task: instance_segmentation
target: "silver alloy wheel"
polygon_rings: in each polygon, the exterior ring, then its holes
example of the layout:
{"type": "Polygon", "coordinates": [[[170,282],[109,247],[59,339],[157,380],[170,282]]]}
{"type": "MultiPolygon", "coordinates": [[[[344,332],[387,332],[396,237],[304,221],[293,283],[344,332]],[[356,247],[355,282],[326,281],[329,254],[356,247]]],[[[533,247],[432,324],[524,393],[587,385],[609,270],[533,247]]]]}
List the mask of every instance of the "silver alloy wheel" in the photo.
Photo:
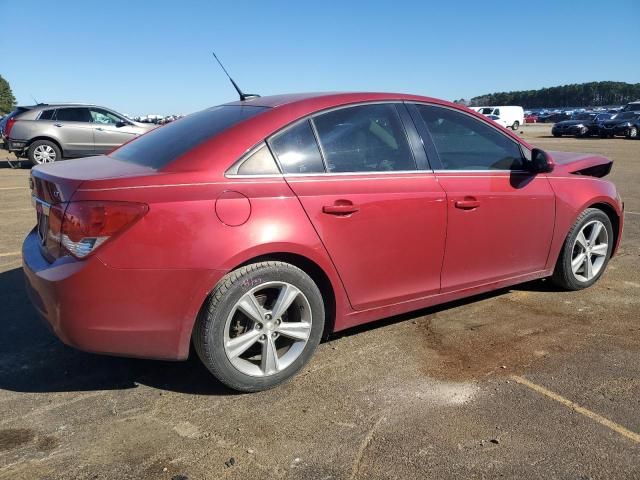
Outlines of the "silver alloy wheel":
{"type": "Polygon", "coordinates": [[[224,329],[224,349],[227,357],[233,366],[246,375],[261,377],[272,375],[284,370],[300,356],[310,336],[312,324],[311,307],[305,295],[295,286],[285,282],[275,281],[258,285],[245,294],[237,301],[227,318],[224,329]]]}
{"type": "Polygon", "coordinates": [[[40,164],[54,162],[56,159],[56,153],[54,149],[49,145],[43,144],[44,145],[39,145],[34,149],[33,156],[35,161],[40,164]]]}
{"type": "Polygon", "coordinates": [[[637,132],[637,127],[631,127],[629,131],[629,136],[630,138],[634,138],[637,137],[638,131],[637,132]]]}
{"type": "Polygon", "coordinates": [[[586,282],[592,279],[599,274],[605,263],[608,251],[608,234],[605,226],[600,220],[593,220],[584,225],[577,236],[573,246],[571,261],[572,272],[577,280],[582,282],[586,282]]]}

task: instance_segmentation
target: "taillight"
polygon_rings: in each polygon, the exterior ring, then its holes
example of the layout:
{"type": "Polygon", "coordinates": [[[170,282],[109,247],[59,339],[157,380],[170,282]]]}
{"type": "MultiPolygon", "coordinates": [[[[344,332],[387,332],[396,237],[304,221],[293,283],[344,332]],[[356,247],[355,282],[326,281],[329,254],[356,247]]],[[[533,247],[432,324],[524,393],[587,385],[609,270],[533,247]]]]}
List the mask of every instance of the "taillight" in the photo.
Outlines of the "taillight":
{"type": "Polygon", "coordinates": [[[50,211],[49,224],[49,236],[51,243],[47,242],[47,248],[52,256],[56,258],[62,255],[65,250],[75,257],[80,259],[86,257],[110,239],[121,233],[147,213],[148,205],[137,203],[109,201],[83,201],[68,203],[62,214],[63,204],[53,206],[50,211]],[[59,240],[58,246],[64,251],[55,251],[55,240],[59,240]]]}
{"type": "Polygon", "coordinates": [[[4,136],[8,138],[14,124],[15,124],[16,120],[14,117],[8,119],[5,125],[4,134],[4,136]]]}

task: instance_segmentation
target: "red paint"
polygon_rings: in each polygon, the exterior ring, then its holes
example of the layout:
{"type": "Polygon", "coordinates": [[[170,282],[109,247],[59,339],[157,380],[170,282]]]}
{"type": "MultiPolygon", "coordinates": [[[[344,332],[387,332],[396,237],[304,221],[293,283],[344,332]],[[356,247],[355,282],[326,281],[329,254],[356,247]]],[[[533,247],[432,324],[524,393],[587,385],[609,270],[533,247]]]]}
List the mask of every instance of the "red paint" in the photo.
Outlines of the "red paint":
{"type": "Polygon", "coordinates": [[[238,226],[243,224],[249,219],[251,212],[251,207],[249,199],[246,196],[239,192],[233,191],[225,191],[216,199],[215,208],[216,214],[219,220],[226,225],[231,226],[238,226]]]}
{"type": "MultiPolygon", "coordinates": [[[[61,339],[67,343],[86,350],[131,356],[183,359],[188,355],[192,327],[205,298],[225,273],[257,257],[285,254],[312,261],[326,274],[335,297],[335,330],[541,277],[550,275],[568,230],[583,209],[598,202],[608,205],[619,218],[618,243],[622,227],[622,206],[612,182],[570,172],[603,162],[603,157],[552,153],[556,166],[552,173],[533,176],[494,172],[425,172],[292,177],[226,178],[224,172],[246,152],[273,133],[304,116],[341,105],[384,100],[428,102],[462,110],[488,123],[485,117],[448,102],[410,95],[356,93],[282,96],[254,99],[250,103],[274,107],[201,144],[159,171],[116,160],[106,156],[68,161],[33,169],[35,195],[50,203],[58,201],[119,201],[148,205],[148,212],[119,236],[110,240],[82,261],[66,256],[50,264],[43,258],[35,231],[28,235],[23,247],[24,268],[34,303],[61,339]]],[[[531,148],[512,132],[502,129],[504,134],[531,148]]]]}

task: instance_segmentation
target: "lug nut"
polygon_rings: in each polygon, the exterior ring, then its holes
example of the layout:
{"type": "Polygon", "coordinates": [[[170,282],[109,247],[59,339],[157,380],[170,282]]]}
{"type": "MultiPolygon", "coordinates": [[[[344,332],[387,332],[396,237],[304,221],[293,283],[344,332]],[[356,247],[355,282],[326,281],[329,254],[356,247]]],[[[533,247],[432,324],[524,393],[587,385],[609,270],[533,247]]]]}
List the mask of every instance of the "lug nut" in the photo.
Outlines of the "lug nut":
{"type": "Polygon", "coordinates": [[[266,335],[264,334],[263,333],[260,337],[260,340],[264,340],[266,339],[266,335]]]}
{"type": "Polygon", "coordinates": [[[265,317],[266,320],[271,320],[272,316],[271,314],[266,314],[265,317]]]}
{"type": "Polygon", "coordinates": [[[276,321],[276,325],[278,325],[278,326],[281,324],[281,320],[279,319],[277,320],[276,321]]]}
{"type": "Polygon", "coordinates": [[[278,335],[276,334],[278,333],[274,332],[271,334],[272,338],[274,338],[278,335]]]}

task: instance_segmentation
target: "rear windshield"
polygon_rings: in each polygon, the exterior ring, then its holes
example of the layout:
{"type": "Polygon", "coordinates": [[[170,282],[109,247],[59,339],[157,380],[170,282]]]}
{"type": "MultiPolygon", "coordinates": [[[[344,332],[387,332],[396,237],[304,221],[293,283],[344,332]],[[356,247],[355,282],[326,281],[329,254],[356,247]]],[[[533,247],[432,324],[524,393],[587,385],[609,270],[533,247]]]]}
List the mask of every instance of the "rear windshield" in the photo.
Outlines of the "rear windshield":
{"type": "Polygon", "coordinates": [[[126,144],[112,153],[111,156],[117,159],[154,168],[160,169],[180,156],[205,141],[238,123],[265,111],[268,107],[244,106],[218,106],[192,114],[179,120],[158,128],[131,142],[126,144]]]}

